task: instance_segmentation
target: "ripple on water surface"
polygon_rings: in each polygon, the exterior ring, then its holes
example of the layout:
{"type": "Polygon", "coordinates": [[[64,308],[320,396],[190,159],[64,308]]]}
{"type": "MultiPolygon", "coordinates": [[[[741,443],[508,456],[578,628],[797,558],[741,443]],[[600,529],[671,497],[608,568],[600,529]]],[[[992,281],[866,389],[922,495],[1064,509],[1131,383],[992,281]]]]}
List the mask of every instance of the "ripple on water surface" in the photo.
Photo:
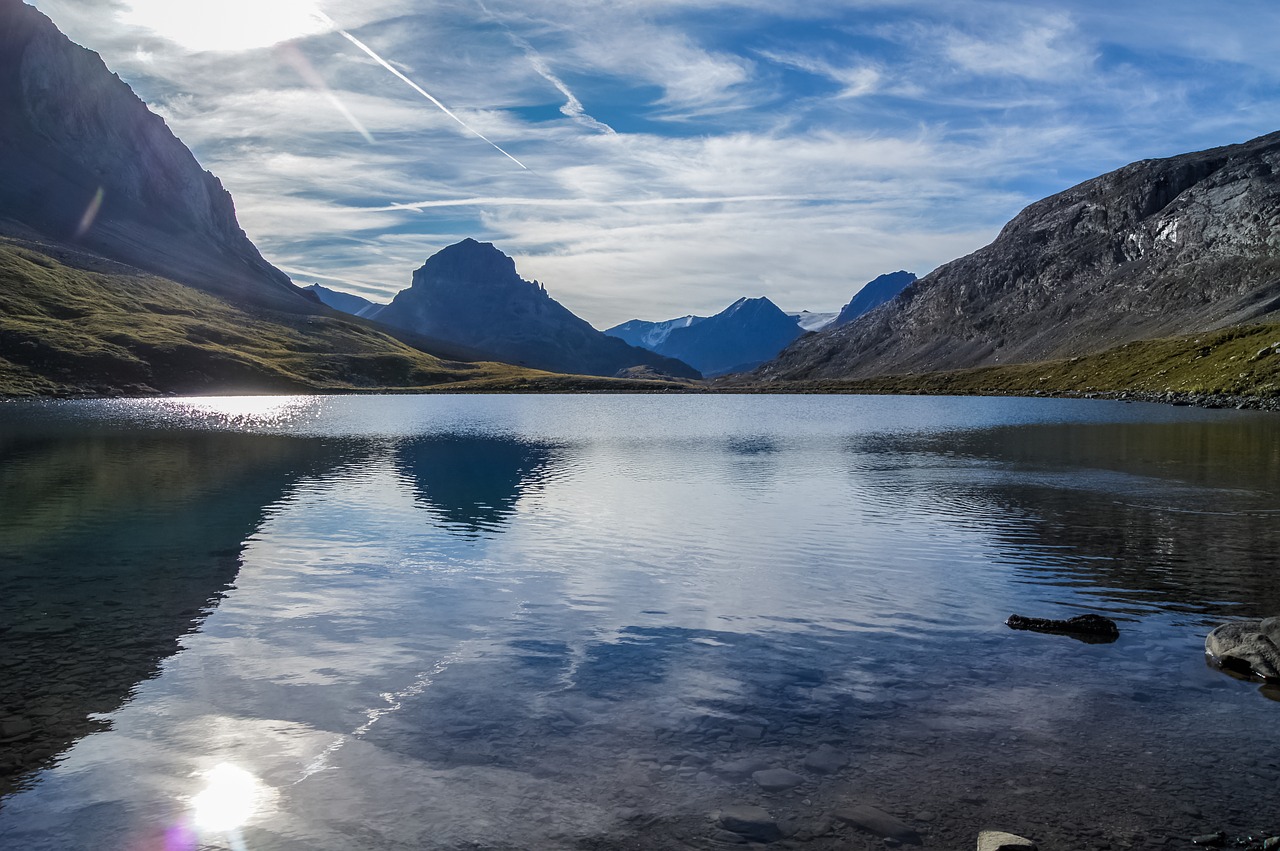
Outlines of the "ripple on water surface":
{"type": "Polygon", "coordinates": [[[1266,815],[1280,767],[1265,748],[1278,705],[1202,664],[1203,633],[1222,617],[1280,613],[1274,554],[1279,551],[1280,427],[1267,415],[1045,400],[699,397],[260,397],[0,406],[0,682],[1,846],[30,848],[243,847],[251,848],[712,847],[732,840],[707,815],[732,804],[763,805],[793,839],[821,849],[876,846],[829,816],[859,802],[889,810],[938,846],[968,845],[977,829],[997,824],[1034,836],[1046,847],[1161,845],[1167,835],[1280,830],[1266,815]],[[1100,611],[1120,621],[1121,640],[1106,646],[1005,629],[1010,612],[1054,616],[1100,611]],[[752,777],[759,768],[787,769],[799,786],[771,792],[752,777]]]}

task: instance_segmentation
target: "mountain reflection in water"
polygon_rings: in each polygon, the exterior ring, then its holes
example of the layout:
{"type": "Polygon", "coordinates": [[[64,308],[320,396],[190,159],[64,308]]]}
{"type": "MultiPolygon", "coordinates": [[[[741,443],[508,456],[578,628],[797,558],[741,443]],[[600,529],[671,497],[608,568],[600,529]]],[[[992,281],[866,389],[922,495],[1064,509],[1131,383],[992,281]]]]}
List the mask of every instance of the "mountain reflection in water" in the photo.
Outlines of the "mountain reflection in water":
{"type": "Polygon", "coordinates": [[[412,437],[399,442],[395,450],[395,463],[402,476],[412,484],[417,499],[435,521],[465,536],[473,537],[499,531],[512,516],[522,496],[541,487],[547,478],[554,475],[565,449],[551,444],[509,437],[447,434],[412,437]]]}
{"type": "Polygon", "coordinates": [[[238,402],[176,400],[0,407],[0,665],[5,665],[2,721],[28,720],[33,731],[0,739],[0,761],[11,779],[0,802],[0,848],[159,848],[174,825],[207,830],[191,842],[225,848],[220,816],[191,816],[211,778],[252,776],[263,801],[238,829],[252,851],[365,848],[718,848],[729,840],[708,815],[734,803],[762,806],[811,851],[881,847],[831,820],[842,807],[869,803],[904,819],[934,847],[971,847],[975,830],[996,824],[1030,834],[1045,847],[1154,847],[1208,830],[1265,831],[1280,762],[1260,747],[1274,728],[1276,704],[1203,665],[1203,632],[1223,617],[1275,613],[1280,426],[1274,416],[1048,400],[680,397],[342,397],[238,402]],[[1005,628],[1008,613],[1067,617],[1088,609],[1120,621],[1120,640],[1103,646],[1005,628]],[[752,775],[767,766],[802,778],[792,792],[765,791],[752,775]]]}
{"type": "Polygon", "coordinates": [[[105,716],[122,706],[138,683],[157,675],[162,660],[180,649],[180,638],[193,630],[236,580],[243,545],[261,521],[263,508],[280,499],[298,478],[337,464],[342,453],[317,441],[216,432],[190,434],[39,436],[10,434],[0,441],[0,611],[0,717],[21,718],[33,728],[16,741],[0,744],[7,759],[0,763],[0,796],[16,788],[31,771],[89,732],[110,728],[105,716]]]}

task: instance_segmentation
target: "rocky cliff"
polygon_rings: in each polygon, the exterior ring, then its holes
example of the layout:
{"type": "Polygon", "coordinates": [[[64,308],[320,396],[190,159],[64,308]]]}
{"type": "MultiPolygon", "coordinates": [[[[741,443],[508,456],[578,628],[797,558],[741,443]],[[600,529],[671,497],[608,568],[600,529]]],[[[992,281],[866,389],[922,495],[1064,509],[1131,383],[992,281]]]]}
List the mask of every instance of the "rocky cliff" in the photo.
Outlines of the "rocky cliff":
{"type": "Polygon", "coordinates": [[[123,81],[109,71],[98,55],[69,41],[44,14],[18,0],[0,0],[0,231],[31,237],[31,230],[56,243],[71,243],[107,257],[213,292],[281,309],[308,313],[319,305],[293,286],[287,276],[266,262],[238,225],[232,200],[217,178],[200,167],[193,155],[123,81]]]}
{"type": "Polygon", "coordinates": [[[1030,205],[1007,225],[993,243],[918,280],[892,302],[843,327],[802,338],[757,373],[764,379],[848,378],[1033,361],[1086,354],[1130,341],[1219,328],[1278,315],[1280,300],[1280,132],[1244,143],[1165,159],[1140,161],[1030,205]]]}
{"type": "Polygon", "coordinates": [[[611,376],[635,366],[648,366],[663,374],[694,379],[701,376],[685,363],[628,345],[599,331],[551,298],[541,284],[524,280],[517,273],[514,261],[490,244],[468,239],[439,251],[414,273],[411,286],[397,294],[391,303],[377,314],[377,321],[418,334],[464,346],[495,360],[555,372],[611,376]]]}

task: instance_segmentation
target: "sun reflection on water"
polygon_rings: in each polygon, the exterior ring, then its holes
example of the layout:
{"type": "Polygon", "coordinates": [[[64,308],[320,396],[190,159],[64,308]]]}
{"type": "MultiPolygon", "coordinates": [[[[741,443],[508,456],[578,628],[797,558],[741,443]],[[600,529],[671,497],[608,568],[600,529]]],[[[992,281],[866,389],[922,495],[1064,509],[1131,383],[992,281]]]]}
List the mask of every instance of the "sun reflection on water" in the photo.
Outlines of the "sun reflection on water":
{"type": "Polygon", "coordinates": [[[265,797],[266,788],[258,778],[244,769],[229,763],[222,763],[205,774],[206,786],[191,801],[194,823],[201,833],[225,834],[234,849],[243,846],[239,831],[246,824],[261,810],[265,797]]]}

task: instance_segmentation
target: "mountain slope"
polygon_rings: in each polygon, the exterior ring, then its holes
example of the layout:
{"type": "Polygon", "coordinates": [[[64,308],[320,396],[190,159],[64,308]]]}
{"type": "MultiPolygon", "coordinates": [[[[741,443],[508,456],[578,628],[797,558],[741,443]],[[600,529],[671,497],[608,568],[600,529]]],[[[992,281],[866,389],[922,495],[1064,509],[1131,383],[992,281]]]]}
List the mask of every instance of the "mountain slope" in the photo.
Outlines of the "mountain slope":
{"type": "Polygon", "coordinates": [[[288,277],[265,261],[237,224],[232,200],[217,178],[201,168],[191,153],[124,83],[107,69],[98,55],[69,41],[44,14],[18,0],[0,0],[0,221],[0,233],[27,233],[11,223],[17,222],[47,238],[87,248],[100,255],[229,297],[291,311],[318,312],[317,305],[293,286],[288,277]]]}
{"type": "Polygon", "coordinates": [[[70,257],[64,249],[0,238],[0,395],[102,395],[334,391],[379,387],[412,388],[472,380],[528,381],[542,374],[498,364],[448,362],[413,348],[364,323],[344,319],[241,308],[210,294],[109,261],[70,257]],[[98,270],[85,270],[92,260],[98,270]]]}
{"type": "Polygon", "coordinates": [[[342,312],[363,318],[374,318],[385,306],[356,295],[331,289],[316,283],[303,288],[306,292],[312,293],[324,304],[342,312]]]}
{"type": "Polygon", "coordinates": [[[630,345],[657,352],[673,329],[691,326],[706,318],[690,314],[676,319],[657,322],[634,319],[605,330],[603,333],[622,340],[630,345]]]}
{"type": "Polygon", "coordinates": [[[1244,143],[1160,160],[1140,161],[1031,205],[1011,221],[991,245],[933,271],[887,305],[843,327],[799,340],[757,374],[766,379],[850,378],[1044,360],[1081,355],[1136,340],[1221,328],[1277,314],[1280,304],[1280,132],[1244,143]]]}
{"type": "Polygon", "coordinates": [[[849,323],[892,299],[917,280],[916,275],[905,270],[881,275],[867,284],[855,294],[851,301],[842,308],[832,324],[836,327],[849,323]]]}
{"type": "Polygon", "coordinates": [[[540,284],[525,281],[517,274],[514,261],[490,244],[468,239],[439,251],[414,273],[411,286],[397,294],[393,301],[376,316],[379,322],[472,348],[496,360],[563,373],[611,376],[633,367],[647,366],[670,376],[696,378],[701,376],[686,364],[629,345],[599,331],[551,298],[540,284]]]}
{"type": "Polygon", "coordinates": [[[693,325],[672,329],[660,348],[662,354],[679,359],[696,367],[708,377],[751,369],[768,360],[803,333],[794,318],[790,317],[768,299],[762,297],[753,299],[742,298],[721,312],[693,325]]]}

